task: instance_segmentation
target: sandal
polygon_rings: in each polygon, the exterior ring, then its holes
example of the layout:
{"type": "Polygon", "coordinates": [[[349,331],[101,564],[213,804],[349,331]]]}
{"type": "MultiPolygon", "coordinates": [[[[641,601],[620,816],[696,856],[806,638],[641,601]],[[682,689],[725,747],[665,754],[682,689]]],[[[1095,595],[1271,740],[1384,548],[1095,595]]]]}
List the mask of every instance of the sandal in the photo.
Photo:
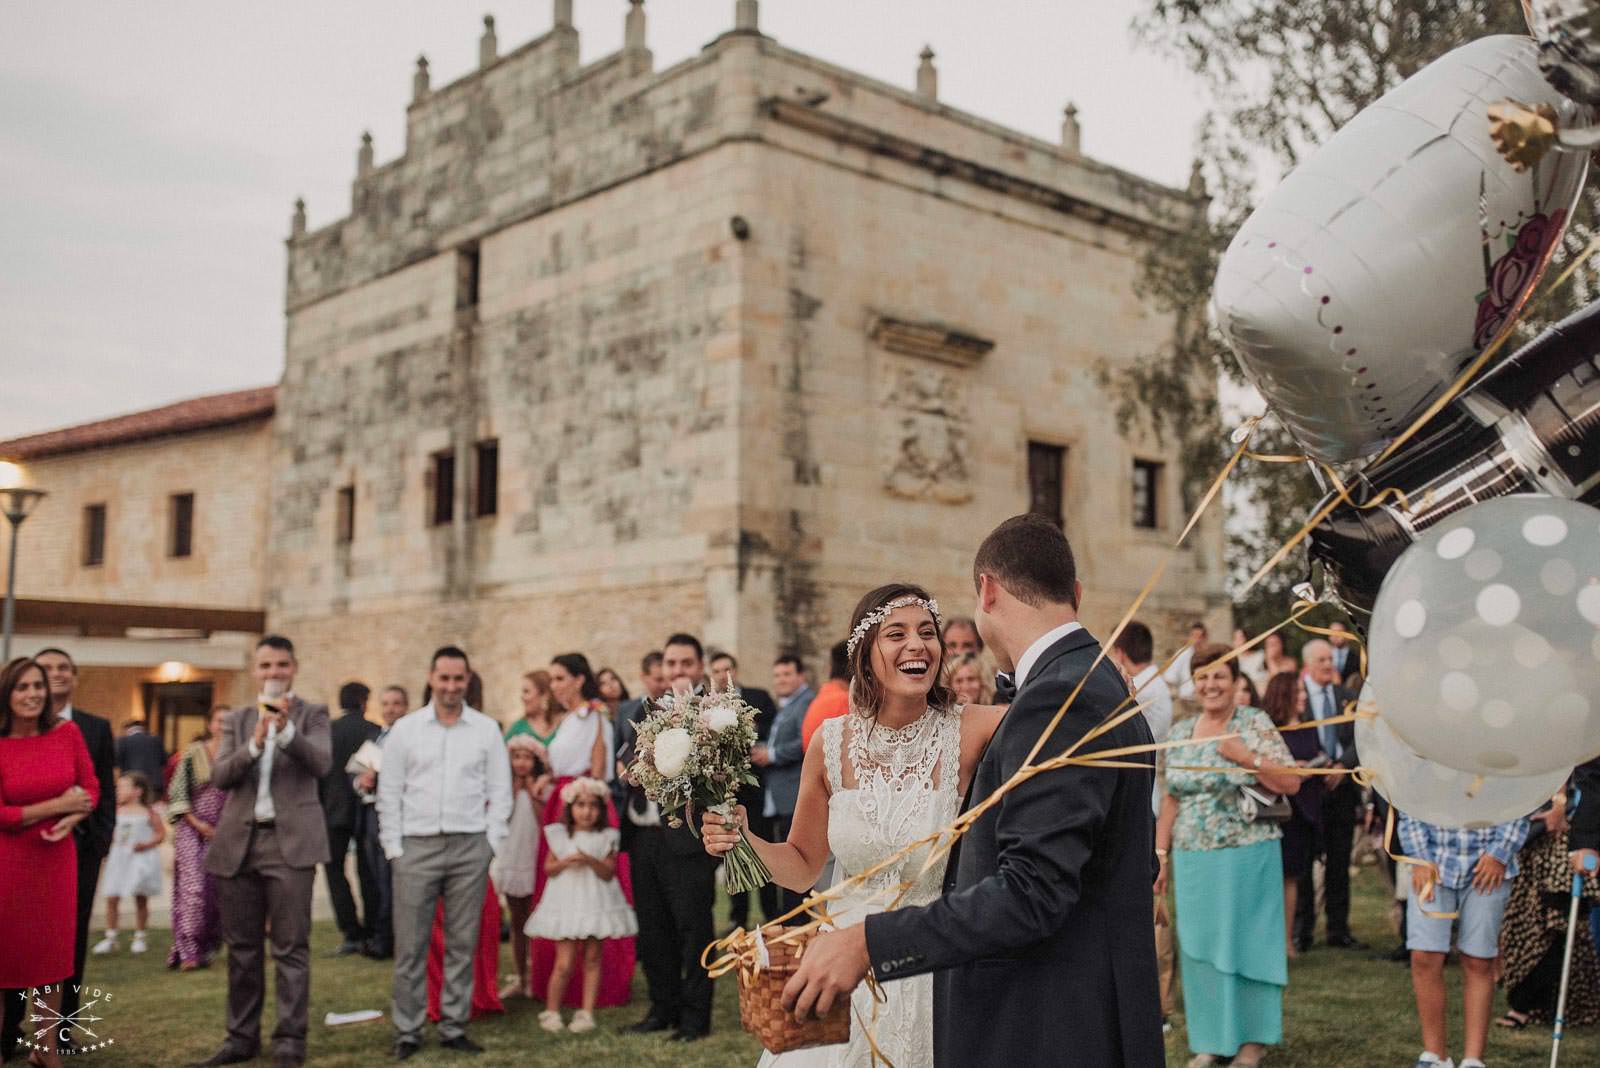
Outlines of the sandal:
{"type": "Polygon", "coordinates": [[[512,978],[502,985],[498,995],[501,1000],[508,1000],[514,998],[523,998],[528,996],[525,986],[517,978],[512,978]]]}
{"type": "Polygon", "coordinates": [[[1208,1068],[1221,1064],[1220,1059],[1214,1055],[1208,1054],[1198,1054],[1189,1060],[1186,1065],[1186,1068],[1208,1068]]]}
{"type": "Polygon", "coordinates": [[[1496,1026],[1510,1030],[1520,1030],[1530,1025],[1532,1021],[1531,1016],[1509,1009],[1505,1013],[1505,1014],[1495,1021],[1496,1026]]]}

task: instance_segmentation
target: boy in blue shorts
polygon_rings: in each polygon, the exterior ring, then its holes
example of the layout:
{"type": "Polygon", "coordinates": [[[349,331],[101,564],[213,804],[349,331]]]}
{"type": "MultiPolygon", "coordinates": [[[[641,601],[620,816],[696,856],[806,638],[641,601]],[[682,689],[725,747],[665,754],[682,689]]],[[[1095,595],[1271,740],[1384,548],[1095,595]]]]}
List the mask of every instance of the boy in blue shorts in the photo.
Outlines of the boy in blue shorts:
{"type": "Polygon", "coordinates": [[[1443,967],[1450,949],[1453,925],[1463,973],[1464,1032],[1463,1057],[1458,1068],[1482,1068],[1494,991],[1494,967],[1502,918],[1517,869],[1516,856],[1529,831],[1526,818],[1480,829],[1440,827],[1400,815],[1397,834],[1406,856],[1434,864],[1436,871],[1423,866],[1412,866],[1412,891],[1407,904],[1407,947],[1410,951],[1412,978],[1424,1048],[1415,1068],[1456,1068],[1448,1054],[1443,967]]]}

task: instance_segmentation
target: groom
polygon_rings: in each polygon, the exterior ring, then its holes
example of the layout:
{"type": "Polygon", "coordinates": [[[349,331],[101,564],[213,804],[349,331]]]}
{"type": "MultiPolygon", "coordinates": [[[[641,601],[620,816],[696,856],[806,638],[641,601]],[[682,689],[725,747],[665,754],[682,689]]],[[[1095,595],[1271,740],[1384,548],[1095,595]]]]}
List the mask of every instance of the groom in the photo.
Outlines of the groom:
{"type": "MultiPolygon", "coordinates": [[[[942,1068],[1069,1063],[1084,1068],[1163,1065],[1164,1055],[1152,925],[1153,831],[1150,809],[1154,770],[1069,767],[1034,776],[975,822],[952,852],[940,900],[871,916],[864,923],[818,936],[784,993],[784,1004],[802,1018],[847,997],[870,970],[882,982],[934,971],[935,1063],[942,1068]]],[[[1021,515],[1002,523],[980,546],[974,565],[978,630],[1003,669],[1014,674],[1018,692],[974,773],[966,806],[986,798],[1019,769],[1063,702],[1082,684],[1068,712],[1039,750],[1039,761],[1058,754],[1112,714],[1128,691],[1109,658],[1093,666],[1101,648],[1076,620],[1081,591],[1070,547],[1061,531],[1041,515],[1021,515]]],[[[1080,749],[1079,753],[1151,743],[1143,715],[1135,714],[1080,749]]],[[[1151,766],[1151,754],[1117,759],[1151,766]]]]}

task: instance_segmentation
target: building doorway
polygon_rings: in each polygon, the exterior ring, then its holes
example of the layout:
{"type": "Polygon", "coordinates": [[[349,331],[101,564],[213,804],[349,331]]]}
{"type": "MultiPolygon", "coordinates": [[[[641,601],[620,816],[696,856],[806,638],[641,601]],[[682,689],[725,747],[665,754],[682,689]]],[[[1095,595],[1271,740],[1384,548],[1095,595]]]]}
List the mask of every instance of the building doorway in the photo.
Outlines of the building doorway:
{"type": "Polygon", "coordinates": [[[205,731],[213,703],[214,690],[212,682],[190,682],[186,683],[143,683],[143,698],[149,733],[159,738],[168,753],[180,753],[205,731]]]}

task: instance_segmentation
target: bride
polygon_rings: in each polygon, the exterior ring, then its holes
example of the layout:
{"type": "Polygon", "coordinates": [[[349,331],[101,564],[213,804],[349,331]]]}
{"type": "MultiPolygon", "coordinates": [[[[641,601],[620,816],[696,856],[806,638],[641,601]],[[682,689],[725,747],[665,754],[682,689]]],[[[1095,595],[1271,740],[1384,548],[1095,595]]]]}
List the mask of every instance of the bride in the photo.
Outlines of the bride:
{"type": "MultiPolygon", "coordinates": [[[[836,857],[836,884],[867,870],[911,843],[944,827],[955,818],[972,773],[1005,709],[958,707],[941,677],[945,656],[938,606],[925,590],[910,584],[890,584],[869,592],[855,608],[849,640],[851,714],[823,722],[805,754],[794,820],[787,841],[776,844],[744,832],[778,884],[798,893],[810,892],[830,852],[836,857]]],[[[811,1048],[778,1056],[763,1054],[761,1068],[855,1068],[873,1061],[862,1021],[871,1024],[879,1050],[896,1066],[932,1064],[932,975],[925,975],[883,986],[888,1003],[876,1006],[864,984],[852,993],[852,1035],[848,1045],[811,1048]]],[[[902,881],[915,881],[903,904],[924,904],[940,896],[946,864],[944,856],[923,873],[927,850],[920,850],[825,905],[835,925],[852,926],[892,901],[902,881]]],[[[707,851],[718,856],[732,848],[747,820],[741,807],[731,827],[713,812],[703,815],[703,838],[707,851]]]]}

